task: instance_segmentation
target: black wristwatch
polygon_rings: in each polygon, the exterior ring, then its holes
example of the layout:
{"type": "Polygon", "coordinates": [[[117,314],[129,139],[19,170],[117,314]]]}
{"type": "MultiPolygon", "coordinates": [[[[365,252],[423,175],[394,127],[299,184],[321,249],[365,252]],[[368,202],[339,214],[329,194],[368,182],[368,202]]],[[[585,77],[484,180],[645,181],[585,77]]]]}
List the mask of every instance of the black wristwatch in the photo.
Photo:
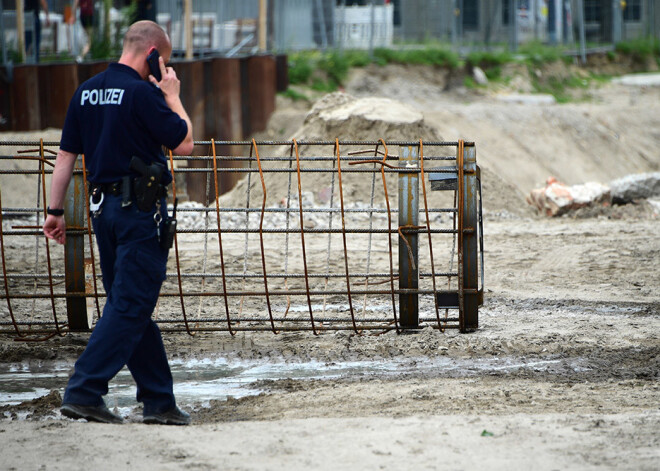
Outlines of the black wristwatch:
{"type": "Polygon", "coordinates": [[[48,215],[59,216],[63,216],[64,214],[64,209],[52,209],[49,207],[47,207],[47,213],[48,215]]]}

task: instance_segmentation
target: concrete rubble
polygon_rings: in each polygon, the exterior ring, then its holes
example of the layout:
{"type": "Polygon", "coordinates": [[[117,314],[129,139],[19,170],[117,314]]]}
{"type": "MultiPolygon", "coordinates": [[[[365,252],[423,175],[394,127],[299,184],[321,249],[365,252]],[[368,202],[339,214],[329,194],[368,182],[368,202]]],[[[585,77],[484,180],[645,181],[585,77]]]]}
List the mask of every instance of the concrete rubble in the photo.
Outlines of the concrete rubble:
{"type": "Polygon", "coordinates": [[[648,199],[656,197],[660,197],[660,172],[655,172],[651,173],[645,173],[630,175],[624,177],[610,182],[610,186],[613,200],[615,204],[626,204],[641,199],[648,199]]]}
{"type": "Polygon", "coordinates": [[[535,206],[539,212],[547,216],[559,216],[573,210],[590,205],[599,204],[607,206],[611,204],[611,195],[609,187],[595,182],[590,182],[580,185],[568,186],[558,181],[553,177],[548,177],[545,188],[537,189],[532,190],[526,199],[529,204],[535,206]]]}
{"type": "Polygon", "coordinates": [[[484,86],[488,84],[488,79],[485,73],[480,67],[476,66],[474,66],[472,74],[475,81],[478,85],[482,85],[484,86]]]}
{"type": "Polygon", "coordinates": [[[650,199],[660,196],[660,172],[629,175],[611,182],[607,185],[596,182],[589,182],[582,184],[569,186],[558,181],[553,177],[548,177],[545,188],[533,189],[526,198],[527,202],[543,214],[550,217],[563,215],[570,211],[589,206],[609,206],[613,204],[626,204],[641,200],[654,201],[650,199]]]}

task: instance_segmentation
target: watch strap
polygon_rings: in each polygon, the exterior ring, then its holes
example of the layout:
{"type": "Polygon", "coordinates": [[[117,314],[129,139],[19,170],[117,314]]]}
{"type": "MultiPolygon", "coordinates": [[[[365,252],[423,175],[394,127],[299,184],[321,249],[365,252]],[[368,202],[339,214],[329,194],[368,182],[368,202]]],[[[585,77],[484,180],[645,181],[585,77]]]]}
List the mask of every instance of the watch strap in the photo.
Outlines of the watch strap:
{"type": "Polygon", "coordinates": [[[47,213],[48,215],[59,216],[63,216],[64,214],[64,209],[52,209],[49,207],[47,207],[47,213]]]}

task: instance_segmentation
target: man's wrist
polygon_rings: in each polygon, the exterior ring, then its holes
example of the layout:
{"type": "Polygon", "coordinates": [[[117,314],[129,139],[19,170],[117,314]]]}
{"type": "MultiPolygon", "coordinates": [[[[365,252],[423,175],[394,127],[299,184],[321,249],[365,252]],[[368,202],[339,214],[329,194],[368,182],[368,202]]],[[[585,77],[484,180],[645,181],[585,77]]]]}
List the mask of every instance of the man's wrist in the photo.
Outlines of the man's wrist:
{"type": "Polygon", "coordinates": [[[47,206],[47,211],[46,211],[48,215],[58,216],[63,216],[64,214],[64,209],[59,209],[55,208],[55,209],[48,207],[47,206]]]}

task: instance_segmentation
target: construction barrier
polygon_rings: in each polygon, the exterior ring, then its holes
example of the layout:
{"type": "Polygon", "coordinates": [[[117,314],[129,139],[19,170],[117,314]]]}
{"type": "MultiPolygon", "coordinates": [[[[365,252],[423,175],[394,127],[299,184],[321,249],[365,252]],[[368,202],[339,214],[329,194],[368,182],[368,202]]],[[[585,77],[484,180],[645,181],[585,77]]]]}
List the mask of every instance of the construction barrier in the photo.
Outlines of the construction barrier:
{"type": "MultiPolygon", "coordinates": [[[[306,331],[349,330],[359,333],[371,330],[400,332],[430,326],[440,329],[456,328],[465,333],[478,328],[478,307],[483,301],[483,242],[480,175],[474,142],[391,142],[381,141],[196,141],[196,149],[205,155],[168,157],[174,177],[169,203],[184,194],[181,176],[197,174],[210,203],[181,202],[176,215],[179,222],[166,276],[154,317],[164,331],[184,331],[192,334],[202,331],[306,331]],[[225,192],[226,174],[239,175],[239,182],[231,191],[225,192]],[[221,153],[220,149],[236,149],[237,155],[221,153]]],[[[0,331],[27,341],[91,329],[101,314],[105,298],[90,217],[84,157],[78,159],[66,203],[67,237],[64,248],[47,240],[41,232],[57,142],[0,142],[0,202],[2,229],[0,239],[3,285],[0,296],[0,331]]]]}

